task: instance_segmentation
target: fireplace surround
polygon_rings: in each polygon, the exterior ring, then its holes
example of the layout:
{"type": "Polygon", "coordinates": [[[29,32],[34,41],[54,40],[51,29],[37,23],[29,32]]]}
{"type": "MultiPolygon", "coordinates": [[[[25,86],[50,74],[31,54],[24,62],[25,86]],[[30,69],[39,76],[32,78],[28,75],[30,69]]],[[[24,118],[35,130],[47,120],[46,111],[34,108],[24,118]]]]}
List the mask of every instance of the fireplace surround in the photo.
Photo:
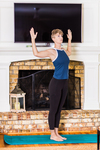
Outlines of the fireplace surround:
{"type": "MultiPolygon", "coordinates": [[[[44,110],[45,110],[45,106],[44,105],[44,109],[42,107],[38,108],[35,107],[36,104],[35,103],[37,100],[40,105],[43,100],[44,104],[46,102],[48,106],[47,107],[47,111],[49,108],[49,93],[48,89],[49,83],[53,75],[54,69],[54,67],[52,61],[49,59],[38,59],[34,60],[29,60],[16,62],[12,62],[9,68],[10,76],[10,92],[13,90],[17,83],[18,81],[19,83],[21,88],[26,94],[26,110],[30,110],[29,111],[38,109],[44,110]],[[41,100],[39,102],[39,100],[41,96],[41,100]],[[37,86],[38,84],[38,88],[37,86]]],[[[78,61],[70,61],[69,68],[69,86],[68,91],[69,91],[67,96],[66,99],[63,109],[79,109],[83,108],[84,96],[84,65],[82,62],[78,61]]]]}

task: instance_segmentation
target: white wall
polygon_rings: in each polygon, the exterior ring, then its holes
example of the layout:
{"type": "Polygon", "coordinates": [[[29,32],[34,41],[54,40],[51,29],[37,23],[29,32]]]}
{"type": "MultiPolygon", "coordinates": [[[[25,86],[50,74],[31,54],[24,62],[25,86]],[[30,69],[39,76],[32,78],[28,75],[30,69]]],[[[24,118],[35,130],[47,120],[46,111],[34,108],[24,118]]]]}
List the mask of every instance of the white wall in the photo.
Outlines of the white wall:
{"type": "Polygon", "coordinates": [[[9,84],[9,64],[7,63],[8,64],[4,63],[0,63],[0,112],[9,111],[10,107],[9,104],[9,88],[8,90],[9,84]]]}
{"type": "Polygon", "coordinates": [[[99,1],[98,8],[99,6],[98,15],[99,13],[98,20],[99,20],[98,25],[98,38],[99,36],[98,41],[100,47],[100,0],[99,1]]]}

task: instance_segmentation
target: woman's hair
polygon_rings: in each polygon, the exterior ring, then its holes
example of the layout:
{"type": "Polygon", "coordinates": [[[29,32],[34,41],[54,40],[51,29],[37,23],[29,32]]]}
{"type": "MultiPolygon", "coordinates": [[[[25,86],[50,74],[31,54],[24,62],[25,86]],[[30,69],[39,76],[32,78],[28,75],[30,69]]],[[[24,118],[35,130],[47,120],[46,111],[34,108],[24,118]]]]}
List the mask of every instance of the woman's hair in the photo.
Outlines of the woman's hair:
{"type": "Polygon", "coordinates": [[[52,30],[51,34],[51,38],[56,34],[58,33],[62,35],[63,37],[63,31],[59,29],[56,29],[52,30]]]}

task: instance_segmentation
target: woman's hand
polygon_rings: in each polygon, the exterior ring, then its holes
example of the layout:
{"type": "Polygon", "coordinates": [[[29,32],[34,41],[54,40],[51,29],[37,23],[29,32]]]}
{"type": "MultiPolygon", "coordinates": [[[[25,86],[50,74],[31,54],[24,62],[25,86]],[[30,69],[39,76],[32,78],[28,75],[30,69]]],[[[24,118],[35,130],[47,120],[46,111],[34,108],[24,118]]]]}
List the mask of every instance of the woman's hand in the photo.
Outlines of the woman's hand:
{"type": "Polygon", "coordinates": [[[70,29],[68,29],[68,31],[67,38],[71,40],[72,40],[72,33],[70,29]]]}
{"type": "Polygon", "coordinates": [[[37,36],[38,32],[37,31],[35,35],[34,32],[34,28],[32,27],[30,31],[31,38],[35,40],[37,36]]]}

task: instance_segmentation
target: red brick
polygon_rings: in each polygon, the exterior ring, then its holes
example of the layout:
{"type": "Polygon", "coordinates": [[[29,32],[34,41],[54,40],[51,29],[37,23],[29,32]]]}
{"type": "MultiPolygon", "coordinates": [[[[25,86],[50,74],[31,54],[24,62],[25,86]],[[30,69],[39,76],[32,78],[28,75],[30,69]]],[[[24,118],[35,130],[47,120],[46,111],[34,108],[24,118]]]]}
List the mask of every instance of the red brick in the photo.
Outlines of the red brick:
{"type": "Polygon", "coordinates": [[[19,130],[19,132],[24,133],[30,132],[30,130],[28,130],[22,129],[24,130],[19,130]]]}
{"type": "Polygon", "coordinates": [[[0,129],[4,129],[4,125],[0,125],[0,129]]]}
{"type": "Polygon", "coordinates": [[[68,122],[71,123],[75,123],[80,122],[80,119],[68,119],[68,122]]]}
{"type": "Polygon", "coordinates": [[[86,123],[86,126],[94,126],[94,123],[86,123]]]}
{"type": "Polygon", "coordinates": [[[14,119],[12,117],[12,113],[8,113],[8,119],[10,120],[14,119]]]}
{"type": "Polygon", "coordinates": [[[9,133],[18,133],[18,129],[11,129],[13,130],[9,130],[9,133]]]}
{"type": "Polygon", "coordinates": [[[48,114],[47,113],[43,113],[43,115],[44,119],[48,119],[48,114]]]}
{"type": "Polygon", "coordinates": [[[1,125],[6,125],[6,121],[1,121],[1,125]]]}
{"type": "Polygon", "coordinates": [[[69,126],[68,131],[80,131],[80,128],[74,127],[70,127],[69,126]]]}
{"type": "Polygon", "coordinates": [[[68,131],[68,128],[64,128],[64,131],[68,131]]]}
{"type": "Polygon", "coordinates": [[[44,128],[44,132],[47,132],[51,130],[48,128],[44,128]]]}
{"type": "Polygon", "coordinates": [[[44,130],[40,129],[37,129],[38,132],[42,132],[44,130]]]}
{"type": "MultiPolygon", "coordinates": [[[[3,116],[2,114],[3,120],[8,120],[8,114],[4,114],[3,116]]],[[[0,120],[2,120],[1,118],[0,120]]]]}
{"type": "Polygon", "coordinates": [[[39,130],[35,129],[32,129],[31,132],[37,132],[39,130]]]}
{"type": "Polygon", "coordinates": [[[13,129],[24,129],[24,125],[13,125],[13,129]]]}
{"type": "Polygon", "coordinates": [[[79,131],[81,129],[79,128],[72,127],[68,128],[68,131],[79,131]]]}
{"type": "Polygon", "coordinates": [[[22,113],[22,119],[26,119],[26,114],[24,113],[22,113]]]}
{"type": "Polygon", "coordinates": [[[77,127],[85,127],[86,125],[86,123],[74,123],[74,126],[77,127]]]}
{"type": "Polygon", "coordinates": [[[95,113],[95,118],[98,118],[99,117],[99,113],[95,113]]]}
{"type": "Polygon", "coordinates": [[[95,122],[95,126],[99,126],[100,124],[99,122],[95,122]]]}
{"type": "Polygon", "coordinates": [[[74,112],[73,117],[73,118],[77,118],[77,113],[75,114],[74,112]]]}
{"type": "Polygon", "coordinates": [[[21,113],[18,113],[18,120],[21,120],[22,118],[21,113]]]}
{"type": "Polygon", "coordinates": [[[91,129],[91,127],[80,127],[80,130],[83,131],[90,131],[91,129]]]}
{"type": "Polygon", "coordinates": [[[95,127],[95,126],[90,129],[92,130],[97,130],[98,128],[99,127],[95,127]]]}
{"type": "Polygon", "coordinates": [[[73,123],[65,123],[65,125],[64,123],[65,127],[73,127],[73,123]]]}
{"type": "Polygon", "coordinates": [[[86,118],[88,119],[82,119],[81,122],[92,122],[92,119],[90,118],[86,118]]]}
{"type": "Polygon", "coordinates": [[[27,120],[28,119],[30,119],[30,113],[26,113],[27,120]]]}

